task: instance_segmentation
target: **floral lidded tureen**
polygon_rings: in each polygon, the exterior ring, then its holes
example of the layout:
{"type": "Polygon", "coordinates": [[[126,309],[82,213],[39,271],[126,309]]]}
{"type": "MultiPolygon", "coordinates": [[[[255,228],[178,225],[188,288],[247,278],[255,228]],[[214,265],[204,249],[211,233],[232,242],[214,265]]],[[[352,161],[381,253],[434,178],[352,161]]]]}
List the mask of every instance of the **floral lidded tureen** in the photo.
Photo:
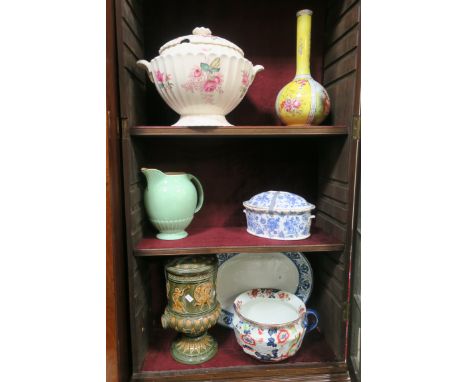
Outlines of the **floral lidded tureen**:
{"type": "Polygon", "coordinates": [[[297,240],[304,239],[310,236],[310,232],[311,220],[316,217],[310,213],[316,206],[308,202],[300,196],[292,193],[281,191],[267,191],[254,196],[249,200],[243,203],[247,220],[247,230],[250,234],[261,237],[280,240],[297,240]]]}
{"type": "Polygon", "coordinates": [[[258,72],[264,69],[260,64],[255,66],[244,57],[244,52],[238,46],[223,38],[212,35],[210,28],[198,27],[193,30],[192,35],[182,36],[168,42],[161,47],[159,51],[160,55],[150,61],[140,60],[136,63],[146,68],[149,78],[155,85],[158,92],[168,105],[181,116],[174,126],[231,126],[224,116],[232,111],[242,100],[258,72]]]}

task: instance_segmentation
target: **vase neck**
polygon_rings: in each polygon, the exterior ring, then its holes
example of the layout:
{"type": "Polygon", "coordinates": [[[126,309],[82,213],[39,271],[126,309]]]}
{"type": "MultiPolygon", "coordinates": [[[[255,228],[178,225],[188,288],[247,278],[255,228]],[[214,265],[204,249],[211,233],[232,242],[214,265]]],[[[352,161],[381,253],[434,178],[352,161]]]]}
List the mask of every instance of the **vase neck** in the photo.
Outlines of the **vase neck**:
{"type": "Polygon", "coordinates": [[[296,54],[296,76],[303,75],[310,75],[310,58],[311,36],[312,15],[312,11],[308,10],[302,10],[297,13],[297,31],[296,54]]]}

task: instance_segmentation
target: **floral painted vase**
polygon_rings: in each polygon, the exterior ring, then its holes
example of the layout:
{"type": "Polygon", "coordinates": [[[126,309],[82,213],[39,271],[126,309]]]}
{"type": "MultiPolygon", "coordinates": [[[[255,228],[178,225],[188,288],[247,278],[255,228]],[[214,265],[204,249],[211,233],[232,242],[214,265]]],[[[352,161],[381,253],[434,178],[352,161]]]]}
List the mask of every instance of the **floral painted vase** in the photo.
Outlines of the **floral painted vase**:
{"type": "Polygon", "coordinates": [[[312,11],[306,9],[297,12],[297,35],[296,64],[296,74],[293,80],[281,89],[277,96],[275,107],[276,113],[284,125],[319,125],[326,117],[329,113],[330,109],[330,100],[325,88],[312,78],[310,72],[310,53],[311,37],[312,11]]]}
{"type": "Polygon", "coordinates": [[[234,311],[233,326],[237,341],[244,352],[261,361],[270,362],[277,362],[293,356],[300,348],[306,333],[316,328],[319,320],[317,312],[311,309],[307,309],[302,301],[295,295],[282,290],[257,288],[243,293],[234,300],[234,311]],[[313,317],[311,323],[307,322],[309,315],[313,317]]]}

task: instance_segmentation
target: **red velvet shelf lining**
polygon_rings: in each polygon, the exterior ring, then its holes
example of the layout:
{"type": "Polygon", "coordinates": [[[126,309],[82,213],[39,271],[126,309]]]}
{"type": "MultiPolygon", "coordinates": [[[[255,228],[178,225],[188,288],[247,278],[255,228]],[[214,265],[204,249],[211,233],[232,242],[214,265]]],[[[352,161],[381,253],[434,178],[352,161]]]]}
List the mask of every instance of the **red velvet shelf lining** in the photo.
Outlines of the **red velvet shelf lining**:
{"type": "MultiPolygon", "coordinates": [[[[156,330],[153,338],[157,339],[157,343],[150,344],[142,368],[141,372],[179,370],[240,366],[252,366],[271,365],[256,360],[242,351],[241,347],[237,344],[234,332],[230,329],[217,325],[208,331],[216,338],[218,345],[218,351],[214,358],[200,365],[189,365],[181,364],[173,360],[170,354],[170,346],[177,333],[172,330],[156,330]]],[[[328,346],[323,337],[317,330],[310,333],[306,333],[302,346],[294,356],[286,360],[279,362],[279,364],[291,364],[309,362],[331,362],[336,361],[334,354],[330,347],[328,346]]]]}
{"type": "Polygon", "coordinates": [[[209,253],[249,251],[247,252],[281,251],[302,251],[306,252],[323,251],[338,251],[344,249],[344,244],[316,227],[312,227],[311,234],[309,238],[302,240],[290,240],[286,241],[261,238],[247,233],[246,227],[208,227],[204,228],[196,228],[188,229],[189,236],[180,240],[168,241],[156,239],[155,237],[145,237],[138,243],[134,252],[138,256],[209,253]]]}

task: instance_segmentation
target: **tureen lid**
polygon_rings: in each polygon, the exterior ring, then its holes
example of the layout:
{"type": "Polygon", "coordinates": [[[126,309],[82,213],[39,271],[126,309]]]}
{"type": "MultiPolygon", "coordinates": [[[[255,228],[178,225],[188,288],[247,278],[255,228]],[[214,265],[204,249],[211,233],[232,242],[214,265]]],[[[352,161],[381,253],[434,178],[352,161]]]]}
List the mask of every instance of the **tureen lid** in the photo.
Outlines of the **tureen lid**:
{"type": "Polygon", "coordinates": [[[311,210],[316,207],[312,204],[307,202],[305,199],[298,195],[289,192],[279,191],[266,191],[268,192],[263,192],[254,196],[249,200],[243,203],[244,206],[251,209],[260,211],[283,212],[299,212],[311,210]]]}
{"type": "Polygon", "coordinates": [[[244,56],[244,52],[238,46],[231,42],[223,38],[217,36],[213,36],[211,30],[207,28],[203,27],[197,27],[192,31],[192,35],[188,35],[176,38],[168,42],[161,47],[158,54],[162,54],[166,49],[176,46],[181,43],[198,44],[202,44],[217,45],[227,47],[233,49],[237,52],[242,56],[244,56]]]}

